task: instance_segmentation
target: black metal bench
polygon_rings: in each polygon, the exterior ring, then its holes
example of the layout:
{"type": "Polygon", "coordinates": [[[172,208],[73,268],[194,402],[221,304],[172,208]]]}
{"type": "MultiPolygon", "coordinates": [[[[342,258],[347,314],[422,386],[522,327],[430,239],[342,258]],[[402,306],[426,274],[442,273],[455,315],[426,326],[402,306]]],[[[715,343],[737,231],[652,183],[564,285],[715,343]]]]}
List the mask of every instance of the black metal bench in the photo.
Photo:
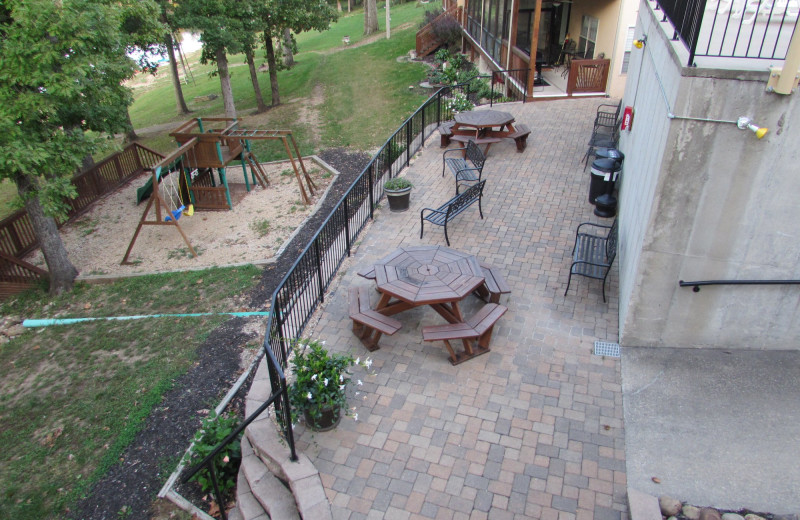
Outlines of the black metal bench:
{"type": "Polygon", "coordinates": [[[455,365],[472,358],[490,351],[489,345],[494,325],[507,310],[505,306],[489,303],[482,308],[473,316],[467,319],[465,323],[457,323],[423,327],[423,340],[428,341],[443,341],[448,351],[451,364],[455,365]],[[464,351],[456,354],[450,342],[450,340],[463,340],[464,351]],[[473,348],[470,340],[477,340],[473,348]]]}
{"type": "Polygon", "coordinates": [[[392,335],[398,331],[402,325],[398,320],[381,314],[370,308],[368,291],[366,287],[352,287],[349,291],[350,300],[349,305],[349,315],[353,322],[353,332],[370,352],[379,348],[378,343],[379,339],[382,334],[392,335]]]}
{"type": "Polygon", "coordinates": [[[565,297],[568,291],[573,274],[603,280],[603,301],[606,302],[605,293],[606,280],[616,255],[618,233],[617,219],[610,226],[588,222],[580,224],[576,231],[575,244],[573,250],[573,261],[571,265],[565,297]],[[584,226],[609,230],[605,236],[580,231],[584,226]]]}
{"type": "Polygon", "coordinates": [[[482,176],[482,172],[486,158],[485,155],[474,141],[470,140],[465,147],[456,148],[447,150],[443,153],[443,165],[442,176],[444,176],[445,168],[448,168],[454,176],[456,181],[456,194],[458,194],[460,184],[472,184],[480,181],[482,176]],[[456,151],[462,151],[464,156],[456,158],[448,158],[447,154],[456,151]]]}
{"type": "Polygon", "coordinates": [[[447,229],[447,223],[449,222],[475,202],[478,202],[480,216],[483,220],[481,203],[482,193],[486,181],[481,181],[469,188],[462,193],[457,195],[436,209],[428,208],[421,209],[421,229],[420,238],[423,238],[424,228],[424,221],[428,221],[436,225],[443,226],[447,245],[450,245],[447,229]]]}

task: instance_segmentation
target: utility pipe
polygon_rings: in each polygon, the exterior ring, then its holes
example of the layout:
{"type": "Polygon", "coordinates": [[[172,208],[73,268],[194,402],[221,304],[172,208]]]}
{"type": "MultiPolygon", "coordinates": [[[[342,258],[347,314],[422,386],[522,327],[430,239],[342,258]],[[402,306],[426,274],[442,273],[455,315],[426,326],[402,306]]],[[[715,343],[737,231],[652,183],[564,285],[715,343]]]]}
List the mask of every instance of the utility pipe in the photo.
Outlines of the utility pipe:
{"type": "Polygon", "coordinates": [[[44,327],[58,325],[66,325],[90,321],[133,320],[149,318],[192,317],[196,317],[216,315],[228,315],[236,317],[261,316],[267,316],[271,313],[267,311],[255,311],[253,312],[235,312],[201,313],[165,314],[100,317],[78,318],[46,319],[25,319],[22,324],[25,327],[44,327]]]}

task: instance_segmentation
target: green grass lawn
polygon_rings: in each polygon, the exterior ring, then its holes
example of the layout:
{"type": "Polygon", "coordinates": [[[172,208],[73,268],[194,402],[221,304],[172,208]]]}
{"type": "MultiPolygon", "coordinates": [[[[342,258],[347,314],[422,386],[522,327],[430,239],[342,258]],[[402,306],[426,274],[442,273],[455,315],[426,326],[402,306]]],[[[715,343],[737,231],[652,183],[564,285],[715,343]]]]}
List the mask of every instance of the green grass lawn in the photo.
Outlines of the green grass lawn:
{"type": "MultiPolygon", "coordinates": [[[[0,458],[0,516],[18,519],[59,518],[119,457],[174,379],[191,367],[197,346],[225,317],[96,322],[31,330],[0,346],[0,445],[4,446],[0,458]]],[[[392,37],[387,41],[382,34],[368,45],[356,46],[363,36],[363,11],[342,17],[329,31],[299,34],[295,68],[278,72],[282,104],[257,117],[250,115],[256,105],[248,72],[241,56],[231,57],[233,89],[243,127],[292,130],[303,155],[339,145],[370,151],[381,145],[428,96],[415,86],[425,77],[425,65],[396,60],[414,48],[414,37],[424,10],[409,2],[392,8],[392,37]],[[341,38],[349,34],[352,45],[344,48],[341,38]]],[[[246,291],[256,283],[260,271],[252,266],[133,278],[106,285],[78,285],[72,293],[54,298],[33,290],[0,306],[3,316],[36,317],[79,317],[234,310],[230,298],[246,291]]],[[[136,128],[183,121],[176,113],[172,86],[166,69],[155,78],[136,77],[135,101],[129,111],[136,128]]],[[[223,112],[221,97],[214,100],[197,99],[220,91],[218,78],[210,76],[211,67],[198,64],[198,53],[190,57],[195,81],[183,87],[194,117],[220,116],[223,112]]],[[[175,147],[166,130],[147,134],[143,144],[165,152],[175,147]]],[[[281,143],[262,143],[255,149],[261,161],[284,157],[281,143]]],[[[17,191],[6,182],[0,185],[0,213],[17,191]]],[[[262,91],[269,104],[269,75],[260,73],[262,91]]],[[[379,24],[384,32],[385,11],[379,10],[379,24]]]]}
{"type": "MultiPolygon", "coordinates": [[[[4,518],[25,519],[62,518],[64,509],[71,504],[117,460],[174,379],[187,371],[193,362],[196,349],[208,333],[223,322],[227,316],[187,318],[158,318],[128,321],[99,321],[65,326],[31,329],[0,347],[0,365],[4,370],[0,383],[0,468],[0,509],[4,518]]],[[[258,281],[260,270],[252,266],[130,278],[106,285],[79,284],[71,294],[52,298],[32,291],[2,305],[2,314],[23,317],[82,317],[174,313],[236,311],[230,298],[249,289],[258,281]]]]}

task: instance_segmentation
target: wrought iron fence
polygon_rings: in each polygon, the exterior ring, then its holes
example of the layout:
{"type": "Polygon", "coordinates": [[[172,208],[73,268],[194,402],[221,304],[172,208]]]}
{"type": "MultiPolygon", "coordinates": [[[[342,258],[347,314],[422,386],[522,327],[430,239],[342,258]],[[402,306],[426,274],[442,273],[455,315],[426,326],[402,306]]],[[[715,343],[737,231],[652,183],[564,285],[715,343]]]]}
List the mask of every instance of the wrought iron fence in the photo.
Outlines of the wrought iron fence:
{"type": "MultiPolygon", "coordinates": [[[[204,466],[214,473],[213,455],[218,453],[248,425],[271,406],[275,406],[276,417],[284,418],[278,422],[282,429],[282,434],[291,450],[292,461],[296,459],[290,408],[284,371],[288,364],[288,355],[292,342],[301,336],[314,312],[324,300],[326,291],[334,279],[340,266],[350,254],[353,243],[374,214],[374,209],[383,196],[383,186],[386,180],[397,176],[409,163],[411,158],[443,121],[452,119],[454,114],[448,100],[459,94],[474,98],[476,87],[469,84],[442,87],[422,105],[385,143],[351,185],[282,280],[273,294],[263,347],[265,352],[272,393],[269,399],[207,457],[183,476],[184,482],[204,466]]],[[[500,77],[519,80],[523,71],[499,71],[500,77]]],[[[212,472],[212,481],[217,477],[212,472]]]]}
{"type": "Polygon", "coordinates": [[[689,51],[688,66],[694,66],[696,57],[785,60],[789,43],[795,31],[797,18],[800,14],[800,0],[649,0],[656,3],[655,10],[663,13],[662,22],[669,21],[673,28],[672,39],[681,41],[689,51]]]}

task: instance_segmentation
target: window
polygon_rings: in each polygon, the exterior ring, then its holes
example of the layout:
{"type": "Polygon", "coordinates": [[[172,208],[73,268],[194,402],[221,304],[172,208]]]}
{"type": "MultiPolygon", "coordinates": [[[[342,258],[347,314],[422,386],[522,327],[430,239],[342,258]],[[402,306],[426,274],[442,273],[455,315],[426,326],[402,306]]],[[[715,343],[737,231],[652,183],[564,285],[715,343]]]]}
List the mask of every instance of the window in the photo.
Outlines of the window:
{"type": "Polygon", "coordinates": [[[594,57],[595,48],[598,30],[599,19],[587,15],[583,15],[582,20],[581,32],[579,38],[577,51],[578,55],[590,59],[594,57]]]}
{"type": "Polygon", "coordinates": [[[627,31],[626,39],[625,44],[625,50],[621,68],[621,74],[627,74],[628,70],[632,47],[633,42],[634,38],[635,27],[629,27],[627,31]]]}

